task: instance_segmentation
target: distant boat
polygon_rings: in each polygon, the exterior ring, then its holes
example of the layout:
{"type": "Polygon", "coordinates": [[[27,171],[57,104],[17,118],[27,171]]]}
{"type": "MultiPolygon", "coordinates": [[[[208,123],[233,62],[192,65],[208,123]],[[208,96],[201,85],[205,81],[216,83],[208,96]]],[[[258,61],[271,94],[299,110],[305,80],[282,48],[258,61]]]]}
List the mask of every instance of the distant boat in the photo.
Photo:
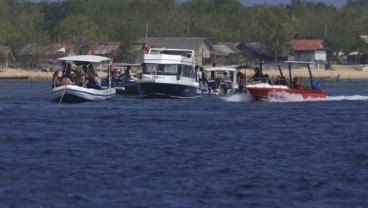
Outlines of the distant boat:
{"type": "MultiPolygon", "coordinates": [[[[55,101],[60,103],[63,102],[74,103],[78,102],[95,101],[107,100],[115,96],[116,92],[115,88],[108,87],[104,89],[96,89],[79,86],[75,84],[67,84],[69,85],[64,85],[56,87],[52,89],[52,94],[55,101]]],[[[106,57],[90,55],[82,55],[78,56],[70,56],[57,59],[63,62],[73,63],[77,66],[86,65],[94,65],[95,69],[97,65],[101,65],[101,64],[109,66],[112,64],[112,59],[106,57]]]]}
{"type": "Polygon", "coordinates": [[[197,81],[196,82],[195,59],[194,50],[182,49],[155,48],[151,48],[144,57],[142,72],[140,78],[137,82],[139,93],[142,98],[195,98],[201,96],[201,90],[197,81]]]}
{"type": "MultiPolygon", "coordinates": [[[[137,85],[137,78],[134,76],[130,75],[129,69],[133,67],[135,68],[139,68],[142,64],[121,63],[114,63],[113,65],[113,69],[115,72],[113,76],[111,76],[111,86],[112,86],[116,89],[116,93],[118,94],[129,95],[139,95],[139,93],[137,85]]],[[[108,77],[104,77],[103,79],[102,77],[102,85],[105,89],[108,85],[108,77]]]]}
{"type": "Polygon", "coordinates": [[[205,71],[210,73],[211,74],[210,79],[208,79],[209,84],[211,89],[211,93],[219,95],[231,94],[235,94],[236,93],[238,89],[238,85],[236,80],[237,76],[236,72],[239,71],[240,65],[230,65],[226,66],[221,66],[205,68],[205,71]],[[226,71],[228,78],[229,76],[229,80],[222,80],[222,78],[226,71]],[[220,85],[222,84],[223,86],[220,85]]]}
{"type": "Polygon", "coordinates": [[[272,65],[277,67],[279,71],[282,82],[279,82],[281,80],[275,80],[279,83],[269,84],[265,78],[260,77],[249,80],[246,86],[247,89],[253,97],[257,100],[268,100],[269,98],[276,97],[282,95],[279,93],[285,93],[291,95],[297,95],[304,99],[326,98],[326,93],[324,90],[320,89],[319,82],[314,82],[310,65],[313,62],[284,61],[286,62],[274,63],[260,63],[260,71],[263,76],[262,70],[264,65],[272,65]],[[293,86],[293,78],[292,80],[293,73],[292,66],[296,65],[306,67],[309,73],[309,84],[301,88],[296,88],[296,86],[293,86]],[[285,79],[281,68],[287,66],[289,80],[285,79]]]}

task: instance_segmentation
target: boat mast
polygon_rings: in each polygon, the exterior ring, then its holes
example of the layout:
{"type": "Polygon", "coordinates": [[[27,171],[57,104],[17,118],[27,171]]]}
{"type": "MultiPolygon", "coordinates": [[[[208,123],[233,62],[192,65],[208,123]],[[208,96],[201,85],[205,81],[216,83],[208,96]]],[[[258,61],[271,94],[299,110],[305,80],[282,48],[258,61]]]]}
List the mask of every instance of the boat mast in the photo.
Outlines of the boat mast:
{"type": "Polygon", "coordinates": [[[290,87],[294,87],[292,85],[292,77],[291,68],[291,64],[289,61],[288,65],[289,75],[289,83],[290,87]]]}
{"type": "Polygon", "coordinates": [[[307,66],[309,73],[310,79],[311,89],[313,89],[313,81],[312,74],[310,66],[310,64],[307,64],[307,66]]]}

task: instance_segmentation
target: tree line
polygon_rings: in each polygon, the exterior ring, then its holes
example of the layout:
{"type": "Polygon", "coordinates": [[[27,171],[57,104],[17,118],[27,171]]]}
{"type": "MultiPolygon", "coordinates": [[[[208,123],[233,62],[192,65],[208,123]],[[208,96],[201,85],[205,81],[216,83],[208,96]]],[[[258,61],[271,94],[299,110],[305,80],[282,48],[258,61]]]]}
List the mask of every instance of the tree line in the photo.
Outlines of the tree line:
{"type": "Polygon", "coordinates": [[[265,4],[248,7],[235,0],[191,0],[183,2],[172,0],[66,0],[55,3],[42,2],[34,3],[23,0],[2,0],[0,4],[0,45],[11,46],[16,54],[27,44],[32,43],[43,45],[48,45],[52,43],[67,43],[74,46],[74,50],[80,54],[86,53],[91,44],[101,42],[117,42],[121,43],[120,60],[130,61],[132,47],[136,45],[138,40],[146,35],[146,24],[148,24],[148,37],[206,37],[211,43],[224,42],[261,42],[276,53],[280,53],[289,47],[290,40],[294,38],[313,38],[324,39],[333,50],[346,52],[357,51],[367,51],[367,44],[363,44],[358,35],[368,35],[368,0],[348,0],[346,4],[340,8],[322,3],[308,2],[304,0],[292,0],[289,4],[276,6],[265,4]]]}

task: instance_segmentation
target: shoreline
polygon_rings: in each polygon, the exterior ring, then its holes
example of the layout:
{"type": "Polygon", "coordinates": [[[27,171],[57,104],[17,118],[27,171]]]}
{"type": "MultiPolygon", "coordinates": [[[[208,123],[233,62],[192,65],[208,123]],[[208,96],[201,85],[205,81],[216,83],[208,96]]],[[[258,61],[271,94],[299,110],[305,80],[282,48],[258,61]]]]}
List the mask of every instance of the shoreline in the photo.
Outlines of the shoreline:
{"type": "MultiPolygon", "coordinates": [[[[12,68],[8,68],[8,69],[4,71],[0,71],[0,80],[3,79],[20,79],[39,80],[52,80],[53,72],[48,72],[33,70],[16,69],[12,68]]],[[[98,73],[100,76],[101,77],[105,77],[107,73],[99,71],[98,73]]]]}
{"type": "MultiPolygon", "coordinates": [[[[333,65],[331,70],[312,68],[313,78],[318,79],[347,80],[355,80],[368,79],[368,72],[362,70],[363,66],[359,65],[348,66],[344,65],[333,65]]],[[[21,69],[9,68],[4,71],[0,71],[0,79],[20,79],[43,80],[51,80],[52,78],[53,72],[46,72],[34,70],[27,70],[21,69]]],[[[293,69],[293,75],[298,77],[303,78],[309,77],[308,71],[304,69],[293,69]]],[[[262,74],[269,74],[270,78],[276,78],[279,74],[278,70],[270,69],[264,69],[262,74]]],[[[251,69],[241,70],[244,74],[245,71],[247,78],[252,76],[255,72],[251,69]]],[[[106,77],[108,73],[100,71],[97,73],[102,77],[106,77]]]]}

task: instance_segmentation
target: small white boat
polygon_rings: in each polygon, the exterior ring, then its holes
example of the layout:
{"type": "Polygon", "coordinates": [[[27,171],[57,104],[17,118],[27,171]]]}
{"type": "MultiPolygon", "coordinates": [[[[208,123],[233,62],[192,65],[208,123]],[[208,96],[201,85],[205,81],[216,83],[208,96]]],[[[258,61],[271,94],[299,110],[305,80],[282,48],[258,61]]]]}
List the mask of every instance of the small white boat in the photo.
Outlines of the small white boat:
{"type": "MultiPolygon", "coordinates": [[[[115,88],[108,87],[111,85],[106,88],[100,89],[89,88],[71,83],[72,84],[63,85],[52,88],[52,94],[55,102],[62,103],[60,102],[67,103],[65,102],[72,103],[83,102],[96,101],[100,101],[109,99],[115,96],[116,92],[115,88]]],[[[90,55],[81,55],[77,56],[70,56],[57,59],[62,62],[66,62],[75,64],[76,66],[87,65],[93,65],[95,69],[99,65],[106,65],[109,70],[112,63],[112,59],[106,57],[90,55]]]]}
{"type": "Polygon", "coordinates": [[[79,102],[98,101],[106,100],[111,98],[115,96],[116,92],[115,88],[97,89],[83,87],[76,85],[68,84],[70,85],[65,85],[54,88],[53,87],[52,93],[56,102],[75,103],[79,102]]]}
{"type": "Polygon", "coordinates": [[[205,68],[204,70],[210,74],[208,81],[209,84],[213,94],[220,95],[231,94],[235,94],[238,88],[238,85],[236,81],[237,76],[236,72],[243,66],[237,65],[231,65],[227,66],[221,66],[205,68]],[[223,80],[223,76],[226,72],[228,77],[229,75],[229,79],[225,80],[223,80]]]}

